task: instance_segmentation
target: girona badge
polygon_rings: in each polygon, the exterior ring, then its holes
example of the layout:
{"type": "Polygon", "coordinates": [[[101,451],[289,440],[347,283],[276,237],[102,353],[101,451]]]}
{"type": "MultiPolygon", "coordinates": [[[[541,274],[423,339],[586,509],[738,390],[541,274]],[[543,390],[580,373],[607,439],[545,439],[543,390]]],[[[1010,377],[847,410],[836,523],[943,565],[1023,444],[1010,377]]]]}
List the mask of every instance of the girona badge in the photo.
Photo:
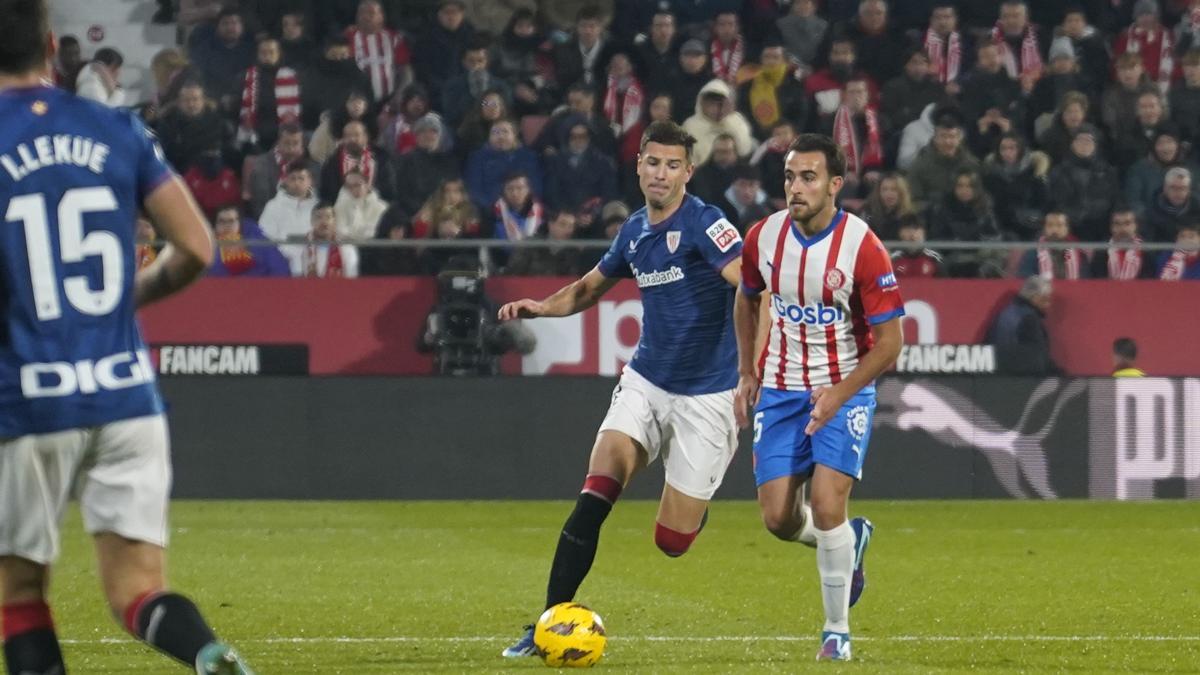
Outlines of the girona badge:
{"type": "Polygon", "coordinates": [[[826,272],[824,279],[824,284],[826,288],[832,291],[840,290],[845,285],[846,279],[845,274],[840,270],[836,268],[832,268],[826,272]]]}
{"type": "Polygon", "coordinates": [[[681,238],[681,231],[669,231],[666,235],[666,244],[669,252],[673,254],[677,251],[681,238]]]}

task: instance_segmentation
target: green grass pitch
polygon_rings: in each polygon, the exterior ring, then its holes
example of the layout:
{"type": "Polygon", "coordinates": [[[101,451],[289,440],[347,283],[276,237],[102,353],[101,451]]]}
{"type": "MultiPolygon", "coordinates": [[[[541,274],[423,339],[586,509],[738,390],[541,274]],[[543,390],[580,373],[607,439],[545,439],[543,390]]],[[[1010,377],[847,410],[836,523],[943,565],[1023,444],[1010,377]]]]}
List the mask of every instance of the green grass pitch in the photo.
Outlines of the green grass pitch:
{"type": "MultiPolygon", "coordinates": [[[[854,513],[871,516],[877,527],[868,557],[868,590],[851,614],[855,661],[848,664],[813,664],[822,617],[812,549],[776,541],[762,528],[753,502],[715,502],[708,527],[685,557],[668,560],[652,544],[654,503],[620,502],[604,531],[597,561],[578,598],[603,615],[611,639],[601,670],[634,673],[830,672],[883,673],[991,672],[1200,672],[1200,502],[1109,503],[1067,502],[855,502],[854,513]]],[[[498,653],[541,609],[548,564],[568,502],[403,502],[375,503],[184,502],[174,504],[170,570],[173,586],[192,595],[222,636],[237,644],[260,673],[543,672],[537,659],[502,660],[498,653]]],[[[64,530],[64,551],[54,578],[52,601],[71,673],[186,673],[125,637],[103,609],[89,543],[73,513],[64,530]]]]}

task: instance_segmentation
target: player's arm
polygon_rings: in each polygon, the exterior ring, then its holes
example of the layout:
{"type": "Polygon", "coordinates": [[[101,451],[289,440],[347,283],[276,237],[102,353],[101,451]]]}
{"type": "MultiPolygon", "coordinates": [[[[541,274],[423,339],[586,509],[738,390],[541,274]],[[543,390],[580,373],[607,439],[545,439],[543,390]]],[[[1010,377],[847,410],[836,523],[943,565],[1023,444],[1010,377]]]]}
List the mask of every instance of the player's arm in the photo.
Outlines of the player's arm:
{"type": "Polygon", "coordinates": [[[178,177],[172,176],[152,191],[144,201],[145,209],[160,236],[168,243],[153,263],[137,273],[134,280],[134,291],[136,306],[141,307],[178,292],[201,276],[213,259],[213,247],[209,226],[186,187],[178,177]]]}
{"type": "Polygon", "coordinates": [[[579,279],[564,287],[550,296],[540,301],[528,298],[504,304],[499,311],[498,318],[502,321],[520,318],[556,317],[570,316],[594,306],[599,299],[618,282],[620,278],[611,278],[604,275],[597,266],[579,279]]]}
{"type": "Polygon", "coordinates": [[[740,428],[749,425],[750,412],[758,402],[760,383],[754,356],[758,342],[758,328],[760,317],[761,295],[747,293],[746,287],[740,287],[735,297],[733,316],[737,346],[739,382],[735,394],[735,418],[740,428]]]}
{"type": "Polygon", "coordinates": [[[742,259],[740,255],[727,264],[721,269],[721,275],[724,280],[732,286],[736,288],[740,286],[741,276],[742,259]]]}

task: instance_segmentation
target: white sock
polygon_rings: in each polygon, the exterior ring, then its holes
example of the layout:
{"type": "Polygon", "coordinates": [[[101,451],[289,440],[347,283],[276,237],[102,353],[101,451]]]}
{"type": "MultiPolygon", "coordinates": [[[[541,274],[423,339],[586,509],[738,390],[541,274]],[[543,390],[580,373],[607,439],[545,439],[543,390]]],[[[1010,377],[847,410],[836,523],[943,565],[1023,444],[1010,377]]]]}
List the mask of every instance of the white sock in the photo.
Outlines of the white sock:
{"type": "Polygon", "coordinates": [[[848,613],[849,609],[850,584],[854,568],[854,553],[855,535],[847,520],[830,530],[814,529],[817,546],[817,564],[822,586],[822,596],[826,619],[824,630],[842,633],[849,633],[848,613]]]}
{"type": "Polygon", "coordinates": [[[802,504],[799,510],[804,522],[801,528],[793,535],[792,540],[810,547],[816,547],[817,543],[816,534],[816,529],[813,523],[811,507],[807,504],[802,504]]]}

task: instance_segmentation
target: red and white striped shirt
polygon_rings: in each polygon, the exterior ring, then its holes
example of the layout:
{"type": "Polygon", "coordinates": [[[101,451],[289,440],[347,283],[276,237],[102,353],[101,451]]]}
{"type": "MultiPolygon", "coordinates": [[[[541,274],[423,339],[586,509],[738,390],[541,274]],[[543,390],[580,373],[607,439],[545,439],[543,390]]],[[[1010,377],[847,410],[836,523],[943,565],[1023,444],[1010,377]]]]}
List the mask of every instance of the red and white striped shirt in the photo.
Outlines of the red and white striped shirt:
{"type": "Polygon", "coordinates": [[[807,390],[840,382],[874,344],[869,326],[903,315],[903,303],[887,252],[865,221],[839,209],[829,227],[813,237],[804,237],[785,210],[774,213],[749,229],[743,250],[742,277],[743,292],[753,295],[765,290],[770,293],[771,329],[758,363],[764,387],[782,390],[807,390]]]}
{"type": "Polygon", "coordinates": [[[376,101],[386,100],[396,88],[397,69],[410,63],[410,51],[403,34],[398,31],[385,28],[376,33],[365,34],[354,25],[345,30],[345,36],[349,43],[357,65],[369,76],[376,101]]]}

